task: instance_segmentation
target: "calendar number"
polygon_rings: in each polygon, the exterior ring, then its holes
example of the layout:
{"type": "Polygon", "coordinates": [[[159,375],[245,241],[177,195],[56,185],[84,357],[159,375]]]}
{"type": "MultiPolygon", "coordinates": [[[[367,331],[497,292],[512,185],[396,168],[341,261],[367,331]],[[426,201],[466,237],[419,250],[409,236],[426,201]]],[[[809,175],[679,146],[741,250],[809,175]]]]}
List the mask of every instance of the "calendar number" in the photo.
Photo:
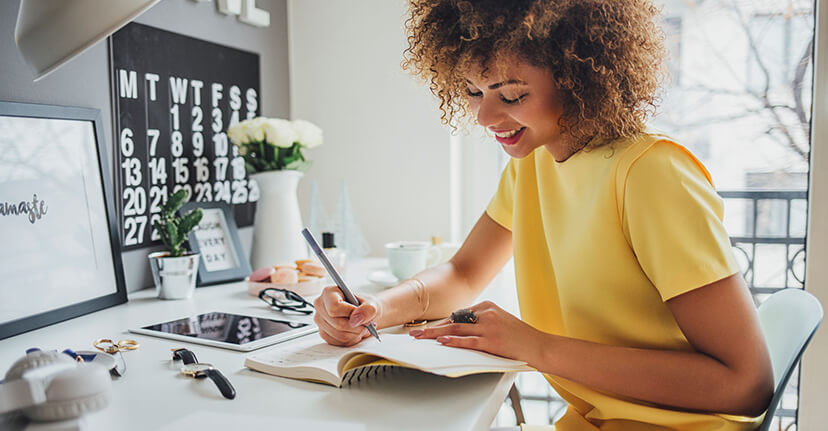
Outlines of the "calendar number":
{"type": "Polygon", "coordinates": [[[147,220],[147,216],[138,216],[134,217],[129,217],[124,220],[124,229],[125,233],[124,244],[128,246],[131,245],[137,245],[138,243],[143,241],[144,232],[146,227],[147,220]]]}
{"type": "Polygon", "coordinates": [[[148,166],[150,170],[150,175],[151,181],[149,182],[153,185],[158,184],[165,184],[167,180],[166,165],[166,159],[154,158],[149,161],[148,166]]]}
{"type": "Polygon", "coordinates": [[[138,187],[133,188],[128,188],[124,190],[124,216],[130,216],[143,214],[146,210],[147,197],[145,189],[138,187]]]}
{"type": "Polygon", "coordinates": [[[197,183],[195,186],[196,201],[201,202],[212,202],[213,198],[212,188],[210,183],[197,183]]]}
{"type": "Polygon", "coordinates": [[[149,193],[151,202],[150,207],[150,213],[160,213],[162,208],[163,203],[165,203],[168,197],[167,192],[167,186],[160,187],[156,186],[150,187],[150,193],[149,193]]]}
{"type": "Polygon", "coordinates": [[[147,136],[149,140],[149,157],[155,157],[156,153],[157,145],[160,135],[160,131],[157,129],[147,129],[147,136]]]}
{"type": "Polygon", "coordinates": [[[233,190],[232,199],[232,204],[241,204],[247,202],[248,197],[247,180],[234,180],[232,183],[232,192],[233,190]]]}
{"type": "Polygon", "coordinates": [[[124,171],[124,182],[127,187],[139,186],[141,184],[142,180],[141,163],[139,159],[135,158],[126,158],[121,165],[124,171]]]}
{"type": "Polygon", "coordinates": [[[124,157],[132,157],[134,152],[133,131],[129,128],[124,128],[121,132],[120,138],[121,146],[121,152],[124,157]]]}
{"type": "Polygon", "coordinates": [[[223,201],[227,203],[231,202],[230,181],[223,181],[221,182],[217,182],[213,184],[214,192],[214,201],[216,202],[223,201]]]}

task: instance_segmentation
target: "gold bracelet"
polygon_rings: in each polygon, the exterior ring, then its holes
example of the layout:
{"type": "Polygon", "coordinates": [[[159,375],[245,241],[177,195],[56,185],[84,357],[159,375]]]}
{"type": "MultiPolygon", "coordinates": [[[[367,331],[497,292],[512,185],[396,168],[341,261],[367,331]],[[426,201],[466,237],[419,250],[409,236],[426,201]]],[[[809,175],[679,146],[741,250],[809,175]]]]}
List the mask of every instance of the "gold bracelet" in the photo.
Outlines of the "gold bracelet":
{"type": "Polygon", "coordinates": [[[403,325],[407,327],[421,326],[427,323],[427,319],[421,319],[428,309],[430,302],[430,294],[429,296],[425,289],[425,284],[420,279],[412,278],[408,280],[415,282],[415,289],[417,293],[417,299],[418,303],[421,307],[421,312],[419,317],[409,322],[403,325]],[[423,307],[423,302],[425,304],[423,307]],[[422,298],[425,296],[425,299],[422,298]]]}

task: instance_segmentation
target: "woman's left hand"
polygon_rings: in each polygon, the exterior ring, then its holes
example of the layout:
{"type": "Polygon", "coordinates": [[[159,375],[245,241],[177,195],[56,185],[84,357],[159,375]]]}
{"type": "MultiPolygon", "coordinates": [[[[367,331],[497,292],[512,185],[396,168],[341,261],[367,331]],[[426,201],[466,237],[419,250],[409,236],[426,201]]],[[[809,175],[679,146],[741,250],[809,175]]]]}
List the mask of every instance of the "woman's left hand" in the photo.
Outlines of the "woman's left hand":
{"type": "Polygon", "coordinates": [[[488,300],[468,308],[477,315],[477,323],[453,323],[447,319],[429,328],[412,330],[408,333],[418,339],[434,339],[447,346],[478,350],[499,356],[527,362],[531,366],[539,363],[544,339],[548,335],[532,327],[488,300]]]}

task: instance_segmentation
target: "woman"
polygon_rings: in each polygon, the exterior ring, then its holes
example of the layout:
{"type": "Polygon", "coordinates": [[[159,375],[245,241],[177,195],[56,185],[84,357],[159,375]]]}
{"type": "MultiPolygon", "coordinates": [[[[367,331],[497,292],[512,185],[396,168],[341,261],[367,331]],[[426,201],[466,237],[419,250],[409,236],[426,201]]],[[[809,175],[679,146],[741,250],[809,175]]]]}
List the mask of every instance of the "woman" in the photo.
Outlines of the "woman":
{"type": "Polygon", "coordinates": [[[510,257],[514,256],[521,321],[488,301],[470,306],[478,321],[474,324],[448,322],[409,332],[417,338],[434,338],[444,345],[475,349],[526,362],[541,372],[570,406],[556,425],[556,430],[743,430],[755,428],[772,394],[772,368],[751,297],[740,274],[722,223],[722,204],[702,163],[669,138],[644,132],[644,120],[653,111],[664,52],[656,8],[647,0],[541,0],[509,1],[411,0],[405,67],[425,80],[441,102],[443,121],[454,124],[469,114],[490,131],[511,158],[491,203],[451,261],[418,274],[356,308],[346,303],[336,288],[327,288],[315,303],[321,336],[332,345],[353,345],[369,335],[362,325],[371,322],[382,328],[417,319],[437,319],[471,303],[510,257]]]}

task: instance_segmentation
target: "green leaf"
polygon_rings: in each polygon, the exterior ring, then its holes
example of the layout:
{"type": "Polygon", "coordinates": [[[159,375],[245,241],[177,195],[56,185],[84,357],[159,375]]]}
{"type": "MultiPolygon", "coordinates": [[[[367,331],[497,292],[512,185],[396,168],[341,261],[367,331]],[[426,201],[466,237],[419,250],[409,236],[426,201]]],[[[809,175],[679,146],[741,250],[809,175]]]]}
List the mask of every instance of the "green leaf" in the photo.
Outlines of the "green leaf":
{"type": "Polygon", "coordinates": [[[252,174],[257,172],[257,170],[255,166],[248,161],[245,161],[245,169],[247,173],[248,174],[252,174]]]}
{"type": "Polygon", "coordinates": [[[179,243],[178,236],[179,238],[178,231],[178,227],[175,223],[171,223],[167,225],[167,232],[170,239],[170,244],[171,248],[176,248],[180,242],[179,243]]]}
{"type": "Polygon", "coordinates": [[[187,200],[187,190],[182,188],[169,197],[163,208],[164,212],[169,215],[166,217],[174,217],[174,215],[184,204],[187,200]]]}
{"type": "Polygon", "coordinates": [[[289,164],[284,168],[288,169],[295,170],[302,172],[307,172],[312,165],[312,161],[302,160],[295,160],[289,164]]]}
{"type": "Polygon", "coordinates": [[[166,228],[166,224],[159,221],[154,221],[153,226],[159,234],[162,242],[169,251],[170,247],[170,239],[166,228]]]}
{"type": "Polygon", "coordinates": [[[182,217],[179,227],[180,234],[184,237],[187,237],[192,230],[196,227],[203,217],[203,212],[201,208],[197,208],[182,217]]]}
{"type": "Polygon", "coordinates": [[[269,145],[264,145],[263,148],[264,161],[265,161],[269,162],[277,160],[278,158],[277,148],[273,146],[269,145]]]}

